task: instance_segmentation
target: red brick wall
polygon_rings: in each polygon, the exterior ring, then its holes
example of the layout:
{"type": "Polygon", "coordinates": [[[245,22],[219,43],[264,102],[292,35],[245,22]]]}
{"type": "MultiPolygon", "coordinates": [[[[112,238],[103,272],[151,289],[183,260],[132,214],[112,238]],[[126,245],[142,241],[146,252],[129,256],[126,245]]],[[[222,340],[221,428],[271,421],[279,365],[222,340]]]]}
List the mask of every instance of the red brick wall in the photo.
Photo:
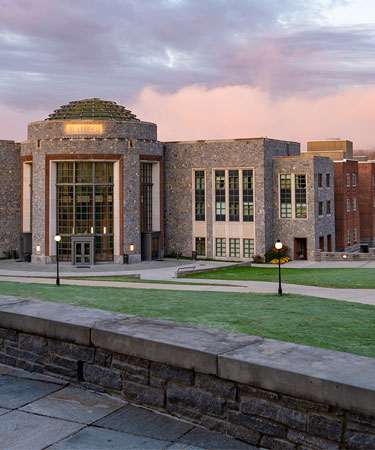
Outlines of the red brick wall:
{"type": "Polygon", "coordinates": [[[347,230],[350,230],[351,236],[351,245],[354,245],[353,239],[354,237],[354,229],[357,229],[357,245],[360,241],[360,206],[359,197],[360,199],[359,183],[358,162],[353,160],[345,160],[347,161],[334,162],[334,177],[335,199],[335,221],[336,243],[336,248],[338,251],[346,248],[349,246],[347,240],[347,230]],[[350,174],[350,186],[346,188],[346,175],[350,174]],[[356,198],[357,204],[356,211],[353,211],[353,198],[356,198]],[[347,199],[350,199],[350,212],[347,212],[347,199]],[[356,186],[353,186],[353,173],[356,177],[356,186]]]}
{"type": "Polygon", "coordinates": [[[358,164],[359,176],[359,194],[360,216],[361,237],[367,239],[373,239],[375,236],[375,209],[374,204],[375,190],[375,186],[373,182],[373,177],[375,174],[375,162],[362,162],[358,164]]]}

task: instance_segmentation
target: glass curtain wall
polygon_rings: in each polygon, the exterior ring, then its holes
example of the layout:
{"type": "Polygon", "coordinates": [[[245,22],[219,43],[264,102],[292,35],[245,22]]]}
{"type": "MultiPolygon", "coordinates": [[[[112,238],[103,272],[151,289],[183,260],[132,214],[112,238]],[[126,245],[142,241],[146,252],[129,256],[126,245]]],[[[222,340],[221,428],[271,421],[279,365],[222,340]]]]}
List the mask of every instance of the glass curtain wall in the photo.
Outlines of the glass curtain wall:
{"type": "Polygon", "coordinates": [[[61,261],[71,261],[71,237],[78,234],[95,236],[95,261],[113,261],[113,163],[109,162],[57,162],[57,182],[56,186],[57,204],[57,231],[62,237],[59,255],[61,261]]]}

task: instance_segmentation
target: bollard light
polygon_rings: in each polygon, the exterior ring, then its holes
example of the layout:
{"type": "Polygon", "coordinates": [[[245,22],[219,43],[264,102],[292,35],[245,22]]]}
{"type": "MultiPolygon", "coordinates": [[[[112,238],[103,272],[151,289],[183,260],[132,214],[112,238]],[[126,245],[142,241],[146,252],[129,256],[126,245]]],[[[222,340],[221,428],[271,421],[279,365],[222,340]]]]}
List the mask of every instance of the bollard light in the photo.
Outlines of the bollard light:
{"type": "Polygon", "coordinates": [[[279,273],[279,280],[278,295],[281,296],[282,296],[281,279],[281,261],[280,263],[281,257],[281,252],[280,252],[283,245],[279,239],[278,239],[275,244],[275,247],[278,251],[278,257],[279,263],[278,261],[279,273]]]}
{"type": "Polygon", "coordinates": [[[61,240],[61,237],[59,233],[57,233],[54,237],[54,239],[56,243],[56,286],[60,286],[59,269],[59,244],[61,240]]]}

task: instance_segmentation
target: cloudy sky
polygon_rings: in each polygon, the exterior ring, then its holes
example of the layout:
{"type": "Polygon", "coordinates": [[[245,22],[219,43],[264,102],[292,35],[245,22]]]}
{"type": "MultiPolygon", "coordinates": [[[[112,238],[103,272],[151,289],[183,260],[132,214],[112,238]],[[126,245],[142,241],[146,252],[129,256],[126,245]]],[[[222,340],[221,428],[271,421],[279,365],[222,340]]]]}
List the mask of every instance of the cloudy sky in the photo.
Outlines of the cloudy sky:
{"type": "Polygon", "coordinates": [[[70,101],[91,97],[113,100],[131,109],[140,119],[157,123],[160,140],[210,139],[265,136],[300,141],[304,147],[307,140],[341,137],[352,140],[356,149],[375,149],[375,0],[59,0],[0,0],[0,139],[25,140],[27,122],[45,119],[51,111],[70,101]]]}

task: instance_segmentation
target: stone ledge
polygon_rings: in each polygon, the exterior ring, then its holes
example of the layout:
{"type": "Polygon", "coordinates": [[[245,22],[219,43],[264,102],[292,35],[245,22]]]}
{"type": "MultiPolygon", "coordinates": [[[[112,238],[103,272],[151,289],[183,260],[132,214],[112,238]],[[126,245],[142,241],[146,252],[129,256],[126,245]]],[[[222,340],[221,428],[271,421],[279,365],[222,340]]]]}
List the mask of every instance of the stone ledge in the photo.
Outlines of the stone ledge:
{"type": "Polygon", "coordinates": [[[88,346],[93,346],[108,351],[171,365],[185,369],[191,369],[206,374],[216,375],[223,379],[246,384],[308,400],[317,401],[363,414],[375,415],[375,359],[261,338],[254,336],[221,331],[161,320],[150,319],[129,315],[62,304],[4,296],[0,296],[0,327],[88,346]]]}

